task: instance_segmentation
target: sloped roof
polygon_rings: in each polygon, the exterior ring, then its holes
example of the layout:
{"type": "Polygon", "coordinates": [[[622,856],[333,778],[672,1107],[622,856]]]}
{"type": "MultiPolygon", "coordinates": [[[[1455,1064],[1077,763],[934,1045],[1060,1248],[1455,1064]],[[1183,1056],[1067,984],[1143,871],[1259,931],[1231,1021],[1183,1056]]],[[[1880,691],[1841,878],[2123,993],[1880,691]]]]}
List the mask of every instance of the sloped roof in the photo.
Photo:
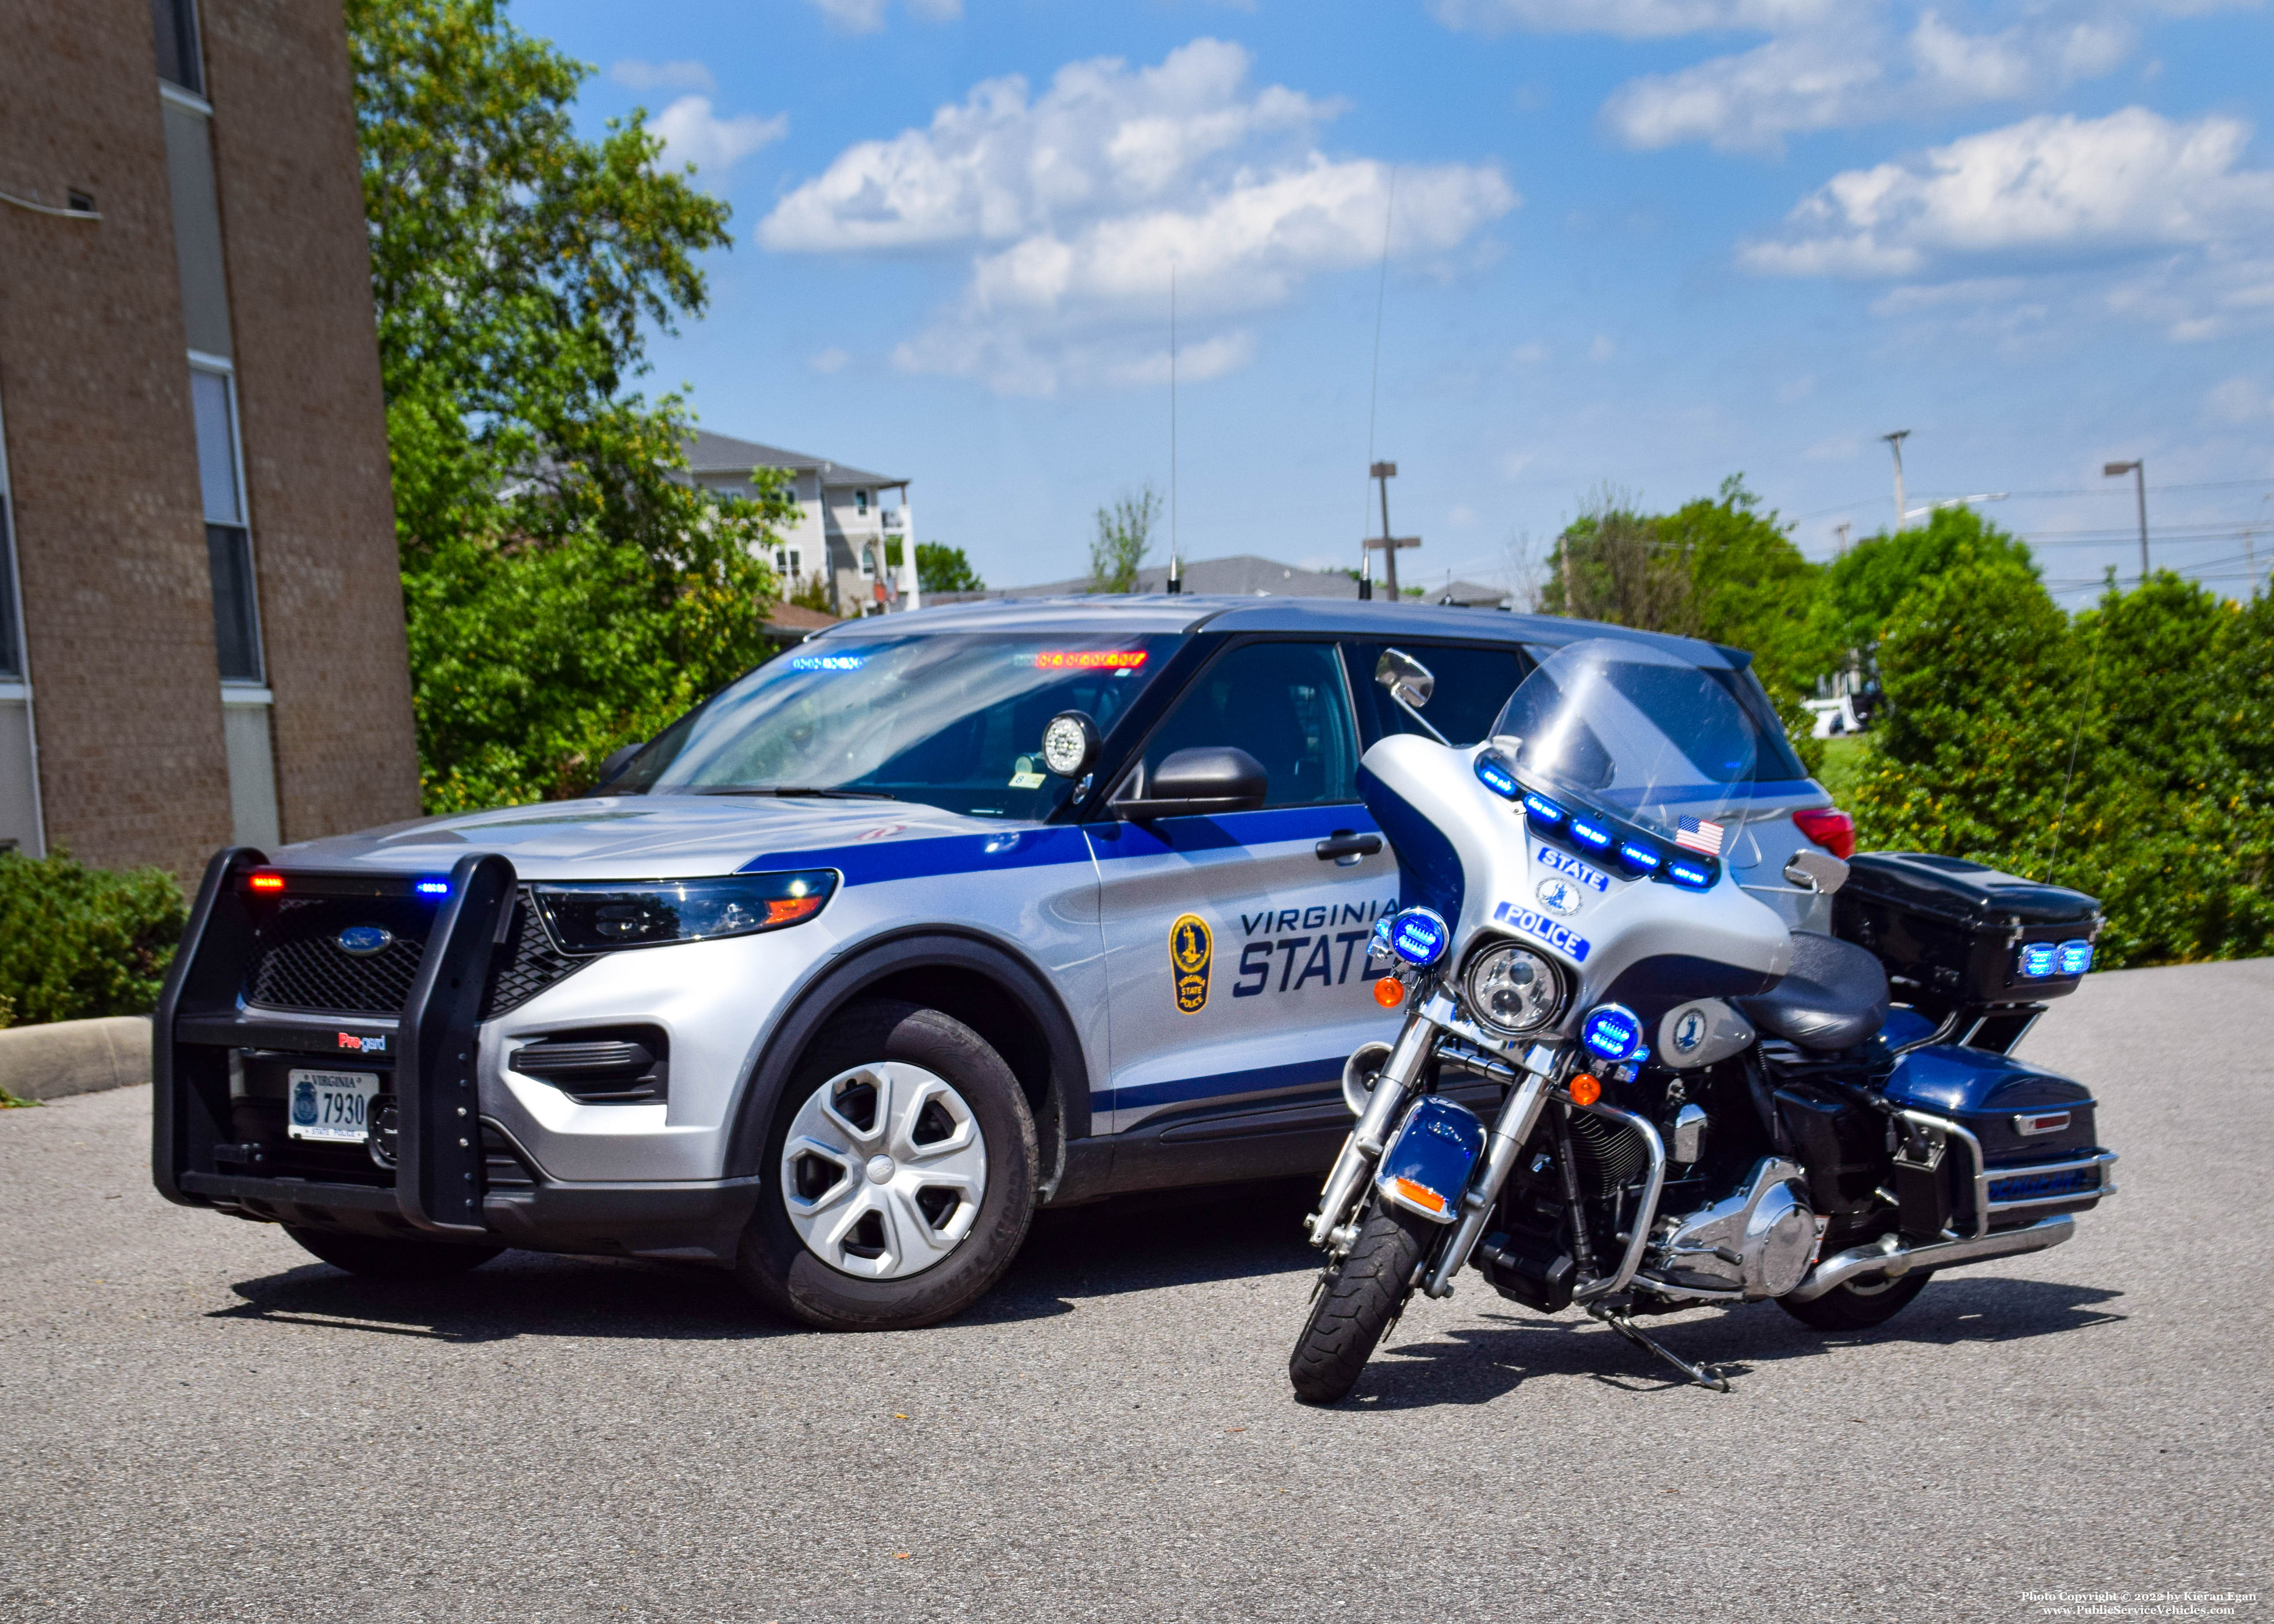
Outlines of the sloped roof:
{"type": "MultiPolygon", "coordinates": [[[[1231,597],[1290,596],[1356,599],[1358,582],[1338,572],[1310,570],[1254,555],[1237,555],[1224,559],[1181,561],[1181,587],[1186,594],[1231,597]]],[[[1073,580],[1006,590],[998,596],[1013,599],[1086,593],[1090,589],[1087,577],[1073,580]]],[[[1140,595],[1166,591],[1166,562],[1141,567],[1133,590],[1140,595]]]]}
{"type": "Polygon", "coordinates": [[[799,473],[817,472],[825,487],[901,487],[910,483],[904,477],[885,475],[781,448],[699,430],[689,437],[685,444],[689,473],[697,475],[727,475],[746,478],[755,468],[781,469],[799,473]]]}

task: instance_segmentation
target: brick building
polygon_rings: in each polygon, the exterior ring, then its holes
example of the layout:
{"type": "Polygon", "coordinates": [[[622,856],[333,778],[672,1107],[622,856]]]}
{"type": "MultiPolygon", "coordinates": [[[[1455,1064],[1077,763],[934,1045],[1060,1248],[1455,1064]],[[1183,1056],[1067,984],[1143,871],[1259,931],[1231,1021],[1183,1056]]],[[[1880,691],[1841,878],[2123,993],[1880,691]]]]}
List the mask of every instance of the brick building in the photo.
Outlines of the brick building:
{"type": "Polygon", "coordinates": [[[347,45],[337,0],[10,0],[0,60],[0,847],[56,849],[105,867],[157,863],[190,876],[215,848],[234,841],[263,846],[416,815],[417,770],[347,45]]]}

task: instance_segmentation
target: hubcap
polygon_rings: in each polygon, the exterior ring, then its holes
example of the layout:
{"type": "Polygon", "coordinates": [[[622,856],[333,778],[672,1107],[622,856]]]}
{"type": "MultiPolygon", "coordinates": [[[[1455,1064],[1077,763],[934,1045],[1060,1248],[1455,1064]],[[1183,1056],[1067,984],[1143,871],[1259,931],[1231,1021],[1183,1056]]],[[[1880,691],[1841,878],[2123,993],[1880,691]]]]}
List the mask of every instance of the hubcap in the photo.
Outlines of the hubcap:
{"type": "Polygon", "coordinates": [[[801,1104],[789,1127],[780,1169],[782,1195],[790,1222],[809,1252],[833,1268],[860,1278],[889,1279],[916,1274],[943,1260],[968,1234],[985,1193],[985,1146],[968,1103],[946,1080],[912,1063],[882,1062],[850,1069],[820,1086],[801,1104]]]}

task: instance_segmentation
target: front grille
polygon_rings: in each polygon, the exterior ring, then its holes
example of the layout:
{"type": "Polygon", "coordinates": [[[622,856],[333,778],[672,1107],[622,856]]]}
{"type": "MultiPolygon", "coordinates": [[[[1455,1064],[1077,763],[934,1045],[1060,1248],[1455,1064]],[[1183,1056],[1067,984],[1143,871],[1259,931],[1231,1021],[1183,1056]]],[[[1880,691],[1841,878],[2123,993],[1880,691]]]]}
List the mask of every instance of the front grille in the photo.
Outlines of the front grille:
{"type": "Polygon", "coordinates": [[[433,912],[430,906],[403,898],[281,898],[259,922],[245,994],[250,1002],[269,1008],[344,1015],[397,1015],[407,1000],[418,969],[433,912]],[[335,939],[343,929],[359,925],[377,925],[388,930],[394,939],[377,954],[350,954],[335,939]]]}
{"type": "Polygon", "coordinates": [[[589,960],[570,958],[554,950],[523,889],[516,897],[506,941],[493,953],[489,978],[478,1019],[487,1020],[514,1010],[583,966],[589,960]]]}

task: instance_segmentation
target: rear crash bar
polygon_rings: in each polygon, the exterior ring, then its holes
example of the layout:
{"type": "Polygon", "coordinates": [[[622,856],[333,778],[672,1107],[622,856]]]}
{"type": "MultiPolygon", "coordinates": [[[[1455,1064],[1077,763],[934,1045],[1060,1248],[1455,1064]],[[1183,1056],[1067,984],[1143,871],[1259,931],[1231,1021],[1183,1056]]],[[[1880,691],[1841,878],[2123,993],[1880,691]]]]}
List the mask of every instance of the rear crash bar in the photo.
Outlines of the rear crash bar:
{"type": "Polygon", "coordinates": [[[253,943],[253,921],[236,882],[267,860],[256,849],[224,849],[209,863],[180,947],[168,974],[154,1020],[154,1183],[166,1199],[193,1207],[248,1198],[290,1207],[392,1208],[421,1229],[459,1237],[484,1236],[485,1162],[476,1081],[477,1026],[492,954],[510,921],[517,878],[510,861],[499,854],[467,855],[457,862],[395,1027],[393,1087],[400,1124],[395,1190],[302,1180],[252,1178],[220,1173],[215,1150],[230,1133],[228,1053],[232,1048],[274,1045],[279,1026],[243,1014],[238,1004],[253,943]]]}

